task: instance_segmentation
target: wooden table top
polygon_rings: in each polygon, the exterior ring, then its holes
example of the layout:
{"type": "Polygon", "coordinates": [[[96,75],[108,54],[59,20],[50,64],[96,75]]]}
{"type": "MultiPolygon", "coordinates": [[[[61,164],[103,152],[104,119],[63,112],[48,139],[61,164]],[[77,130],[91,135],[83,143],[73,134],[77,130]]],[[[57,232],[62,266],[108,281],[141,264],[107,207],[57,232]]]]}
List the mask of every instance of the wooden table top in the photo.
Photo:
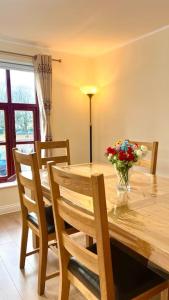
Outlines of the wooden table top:
{"type": "MultiPolygon", "coordinates": [[[[133,250],[147,258],[150,267],[154,267],[168,275],[169,275],[169,179],[139,172],[131,171],[130,184],[132,189],[128,192],[118,192],[116,187],[117,183],[117,177],[112,166],[107,164],[94,164],[73,165],[62,167],[65,169],[76,174],[82,174],[86,176],[96,173],[104,173],[107,207],[109,224],[110,236],[114,237],[133,250]]],[[[63,195],[69,199],[77,205],[91,213],[93,209],[91,198],[84,196],[77,197],[77,194],[70,192],[63,191],[63,195]]],[[[43,170],[41,173],[41,179],[44,196],[50,193],[47,172],[43,170]]]]}

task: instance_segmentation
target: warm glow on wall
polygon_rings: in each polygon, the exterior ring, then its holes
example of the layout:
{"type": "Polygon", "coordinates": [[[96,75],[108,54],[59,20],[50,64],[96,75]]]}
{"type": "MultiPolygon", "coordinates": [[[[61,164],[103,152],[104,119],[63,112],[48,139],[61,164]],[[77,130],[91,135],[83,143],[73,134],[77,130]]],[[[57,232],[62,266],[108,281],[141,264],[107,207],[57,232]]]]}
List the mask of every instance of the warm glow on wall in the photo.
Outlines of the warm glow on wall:
{"type": "Polygon", "coordinates": [[[84,86],[80,88],[80,89],[83,94],[89,95],[93,95],[97,93],[97,87],[95,86],[84,86]]]}

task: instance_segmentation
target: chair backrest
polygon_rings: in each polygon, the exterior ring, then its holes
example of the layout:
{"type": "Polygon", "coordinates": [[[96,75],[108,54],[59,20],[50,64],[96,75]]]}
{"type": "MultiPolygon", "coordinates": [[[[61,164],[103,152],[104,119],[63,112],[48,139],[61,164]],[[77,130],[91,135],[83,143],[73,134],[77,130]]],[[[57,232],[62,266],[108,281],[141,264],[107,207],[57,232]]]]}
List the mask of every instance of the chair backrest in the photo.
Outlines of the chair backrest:
{"type": "Polygon", "coordinates": [[[48,169],[52,198],[52,202],[54,214],[55,224],[59,246],[60,256],[60,265],[63,272],[67,268],[70,256],[74,256],[82,264],[87,268],[98,275],[100,279],[100,283],[101,299],[114,299],[114,293],[113,276],[111,258],[109,233],[108,230],[108,224],[106,203],[105,194],[104,179],[103,175],[92,175],[91,178],[70,173],[54,165],[51,161],[48,165],[48,169]],[[83,232],[87,235],[96,239],[97,249],[97,255],[87,249],[81,246],[66,233],[65,228],[64,221],[70,224],[79,231],[83,232]],[[60,194],[60,187],[65,188],[69,196],[72,191],[76,193],[80,197],[83,195],[90,197],[93,204],[93,214],[89,214],[76,205],[73,205],[64,195],[64,199],[60,194]]]}
{"type": "Polygon", "coordinates": [[[20,199],[21,209],[23,217],[26,217],[29,212],[33,212],[37,215],[40,233],[43,235],[47,234],[47,230],[45,214],[43,198],[40,179],[38,164],[37,157],[36,153],[28,154],[23,153],[18,151],[17,149],[13,149],[13,154],[15,166],[17,181],[20,199]]]}
{"type": "Polygon", "coordinates": [[[147,169],[149,173],[155,175],[156,173],[157,161],[158,147],[158,143],[157,141],[151,142],[144,142],[129,140],[130,143],[135,143],[139,145],[143,145],[147,146],[148,150],[150,153],[150,159],[146,159],[140,160],[139,164],[138,165],[147,169]]]}
{"type": "Polygon", "coordinates": [[[40,170],[43,167],[41,166],[46,166],[47,162],[49,161],[53,161],[56,163],[66,163],[70,164],[70,153],[69,140],[64,140],[66,141],[52,141],[46,142],[36,141],[35,143],[35,147],[37,154],[38,162],[40,170]],[[54,150],[55,149],[66,149],[66,155],[57,156],[53,155],[52,157],[52,150],[54,150]],[[42,151],[44,150],[46,157],[42,157],[42,151]]]}

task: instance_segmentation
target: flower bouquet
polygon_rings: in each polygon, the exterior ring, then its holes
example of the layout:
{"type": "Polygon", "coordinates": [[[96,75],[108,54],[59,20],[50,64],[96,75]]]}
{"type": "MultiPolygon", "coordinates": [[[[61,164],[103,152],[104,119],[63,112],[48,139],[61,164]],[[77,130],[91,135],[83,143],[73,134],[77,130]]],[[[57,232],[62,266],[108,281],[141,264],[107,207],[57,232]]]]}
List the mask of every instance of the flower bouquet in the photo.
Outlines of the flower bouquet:
{"type": "Polygon", "coordinates": [[[148,150],[146,146],[142,145],[140,146],[137,144],[133,144],[126,140],[122,141],[118,140],[112,147],[108,147],[105,154],[110,162],[114,165],[115,165],[119,179],[118,188],[120,190],[128,190],[130,189],[129,180],[129,169],[136,163],[145,156],[148,150]]]}

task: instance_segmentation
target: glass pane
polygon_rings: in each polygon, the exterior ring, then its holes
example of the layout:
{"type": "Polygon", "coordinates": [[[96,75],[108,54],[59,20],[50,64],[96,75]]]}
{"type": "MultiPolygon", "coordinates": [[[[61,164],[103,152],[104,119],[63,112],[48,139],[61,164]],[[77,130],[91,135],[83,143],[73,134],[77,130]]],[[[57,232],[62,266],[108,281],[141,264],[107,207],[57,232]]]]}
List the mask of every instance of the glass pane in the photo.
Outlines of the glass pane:
{"type": "Polygon", "coordinates": [[[17,144],[16,146],[18,150],[24,153],[29,153],[27,154],[34,152],[34,144],[17,144]]]}
{"type": "Polygon", "coordinates": [[[16,70],[12,70],[10,71],[11,85],[11,92],[12,102],[15,103],[20,103],[33,104],[36,102],[35,91],[35,82],[34,73],[32,72],[20,71],[16,70]]]}
{"type": "Polygon", "coordinates": [[[33,112],[31,111],[15,111],[15,123],[16,137],[16,141],[30,141],[34,140],[34,134],[33,117],[33,112]]]}
{"type": "Polygon", "coordinates": [[[0,102],[7,102],[7,96],[6,81],[6,70],[4,69],[0,69],[0,102]]]}
{"type": "Polygon", "coordinates": [[[0,146],[0,177],[6,176],[7,174],[7,167],[6,152],[6,147],[4,146],[0,146]]]}
{"type": "Polygon", "coordinates": [[[0,142],[5,142],[5,120],[4,111],[2,110],[0,110],[0,142]]]}

